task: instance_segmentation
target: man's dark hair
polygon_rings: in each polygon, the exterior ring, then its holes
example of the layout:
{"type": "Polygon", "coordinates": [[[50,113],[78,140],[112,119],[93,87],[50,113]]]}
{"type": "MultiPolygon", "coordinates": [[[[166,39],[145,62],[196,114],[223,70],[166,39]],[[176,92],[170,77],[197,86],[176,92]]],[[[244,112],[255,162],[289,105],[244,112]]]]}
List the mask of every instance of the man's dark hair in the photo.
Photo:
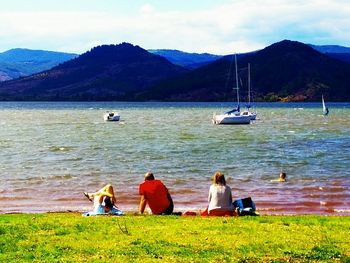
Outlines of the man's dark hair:
{"type": "Polygon", "coordinates": [[[152,172],[147,172],[145,175],[145,180],[148,180],[146,181],[151,180],[155,180],[154,176],[152,172]]]}

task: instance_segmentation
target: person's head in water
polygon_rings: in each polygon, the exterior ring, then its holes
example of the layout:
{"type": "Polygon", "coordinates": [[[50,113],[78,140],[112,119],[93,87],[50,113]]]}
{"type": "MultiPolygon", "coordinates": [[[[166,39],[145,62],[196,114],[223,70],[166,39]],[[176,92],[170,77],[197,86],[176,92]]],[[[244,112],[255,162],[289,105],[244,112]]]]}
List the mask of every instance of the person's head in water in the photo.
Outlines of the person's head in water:
{"type": "Polygon", "coordinates": [[[279,176],[279,181],[281,182],[285,182],[286,180],[286,173],[285,172],[281,172],[279,176]]]}
{"type": "Polygon", "coordinates": [[[155,179],[153,173],[151,172],[147,172],[144,176],[145,181],[150,181],[155,179]]]}

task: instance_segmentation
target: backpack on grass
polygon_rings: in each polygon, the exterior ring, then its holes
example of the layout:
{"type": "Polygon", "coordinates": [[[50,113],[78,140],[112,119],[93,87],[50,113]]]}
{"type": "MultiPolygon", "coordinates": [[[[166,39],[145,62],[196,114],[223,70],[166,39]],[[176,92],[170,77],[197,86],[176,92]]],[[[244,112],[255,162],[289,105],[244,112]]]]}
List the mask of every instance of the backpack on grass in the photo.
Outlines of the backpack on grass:
{"type": "Polygon", "coordinates": [[[255,204],[251,198],[252,197],[248,197],[243,199],[238,199],[233,202],[233,205],[239,216],[244,216],[248,215],[255,216],[260,215],[256,212],[256,208],[255,204]]]}

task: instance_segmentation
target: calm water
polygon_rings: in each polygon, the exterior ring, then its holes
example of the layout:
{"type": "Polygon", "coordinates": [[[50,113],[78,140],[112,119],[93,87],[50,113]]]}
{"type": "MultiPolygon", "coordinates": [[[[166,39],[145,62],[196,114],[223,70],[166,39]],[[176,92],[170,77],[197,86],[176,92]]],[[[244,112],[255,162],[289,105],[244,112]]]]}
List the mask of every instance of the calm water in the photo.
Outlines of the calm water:
{"type": "Polygon", "coordinates": [[[217,103],[39,103],[0,102],[0,213],[14,212],[75,211],[89,210],[91,203],[83,196],[82,191],[95,191],[106,183],[112,183],[115,187],[120,209],[137,212],[138,206],[138,186],[147,170],[152,170],[156,177],[164,181],[173,196],[176,210],[196,210],[205,208],[212,175],[217,170],[223,170],[232,189],[234,198],[252,197],[261,213],[274,214],[302,214],[309,213],[350,215],[350,104],[329,104],[330,115],[323,118],[321,104],[258,104],[258,120],[249,126],[214,126],[211,122],[212,112],[221,112],[230,108],[230,104],[217,103]],[[102,115],[107,110],[117,110],[123,120],[119,123],[104,123],[102,115]],[[287,173],[288,183],[272,183],[282,168],[287,173]]]}

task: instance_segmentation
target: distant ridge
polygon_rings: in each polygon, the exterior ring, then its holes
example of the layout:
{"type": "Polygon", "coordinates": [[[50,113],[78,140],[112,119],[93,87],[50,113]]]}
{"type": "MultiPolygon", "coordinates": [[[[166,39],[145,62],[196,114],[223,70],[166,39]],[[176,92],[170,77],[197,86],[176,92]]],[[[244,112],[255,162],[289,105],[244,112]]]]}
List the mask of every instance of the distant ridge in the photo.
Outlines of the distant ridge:
{"type": "Polygon", "coordinates": [[[217,55],[215,55],[207,53],[189,53],[177,50],[163,49],[152,49],[147,51],[161,56],[164,57],[174,64],[182,66],[189,69],[193,69],[198,68],[221,58],[223,56],[217,55]]]}
{"type": "Polygon", "coordinates": [[[30,75],[36,73],[46,70],[50,69],[55,66],[68,60],[75,58],[77,54],[58,52],[51,51],[37,50],[26,49],[16,48],[0,53],[0,81],[4,81],[30,75]]]}
{"type": "Polygon", "coordinates": [[[308,44],[316,50],[329,56],[330,57],[349,63],[350,63],[350,48],[348,47],[341,46],[337,45],[322,45],[320,46],[308,44]]]}
{"type": "Polygon", "coordinates": [[[309,46],[310,46],[316,50],[322,53],[350,53],[350,48],[348,47],[336,45],[315,45],[309,44],[309,46]]]}

